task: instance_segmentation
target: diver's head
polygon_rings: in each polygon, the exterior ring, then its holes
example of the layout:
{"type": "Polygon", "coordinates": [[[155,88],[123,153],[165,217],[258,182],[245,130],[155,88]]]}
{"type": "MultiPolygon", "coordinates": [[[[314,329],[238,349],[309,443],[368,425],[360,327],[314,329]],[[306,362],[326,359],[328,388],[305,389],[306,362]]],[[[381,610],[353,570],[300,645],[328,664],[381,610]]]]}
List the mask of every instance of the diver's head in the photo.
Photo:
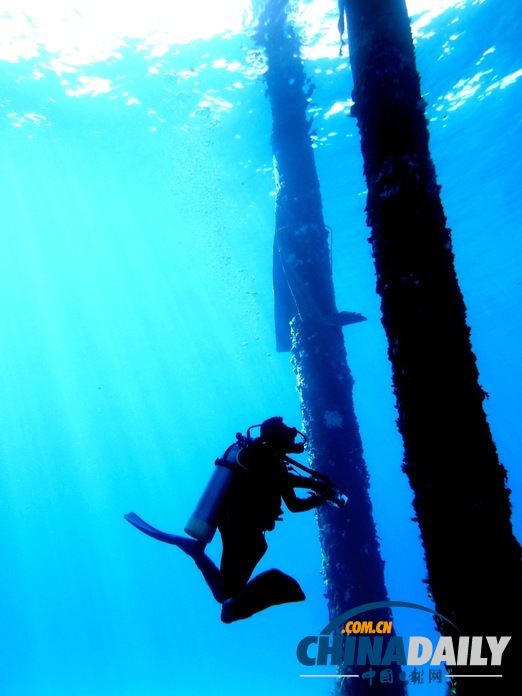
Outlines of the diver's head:
{"type": "Polygon", "coordinates": [[[283,423],[283,417],[272,417],[262,422],[260,426],[260,439],[267,444],[277,450],[287,453],[303,453],[306,440],[304,435],[294,427],[290,427],[283,423]],[[303,438],[301,442],[294,442],[298,434],[303,438]]]}

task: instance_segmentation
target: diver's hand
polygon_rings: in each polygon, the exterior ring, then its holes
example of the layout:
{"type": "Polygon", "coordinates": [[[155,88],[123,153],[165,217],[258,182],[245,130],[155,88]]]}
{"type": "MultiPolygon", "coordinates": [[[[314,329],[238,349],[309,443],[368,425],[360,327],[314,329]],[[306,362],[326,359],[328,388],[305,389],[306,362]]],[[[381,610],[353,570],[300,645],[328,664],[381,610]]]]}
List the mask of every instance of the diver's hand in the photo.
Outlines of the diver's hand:
{"type": "Polygon", "coordinates": [[[317,494],[326,500],[327,499],[332,488],[332,484],[328,481],[324,481],[315,479],[310,479],[308,482],[308,486],[310,490],[317,494]]]}
{"type": "Polygon", "coordinates": [[[307,500],[311,502],[309,503],[313,503],[312,507],[318,507],[327,503],[329,501],[324,496],[318,493],[313,492],[309,492],[307,500]]]}

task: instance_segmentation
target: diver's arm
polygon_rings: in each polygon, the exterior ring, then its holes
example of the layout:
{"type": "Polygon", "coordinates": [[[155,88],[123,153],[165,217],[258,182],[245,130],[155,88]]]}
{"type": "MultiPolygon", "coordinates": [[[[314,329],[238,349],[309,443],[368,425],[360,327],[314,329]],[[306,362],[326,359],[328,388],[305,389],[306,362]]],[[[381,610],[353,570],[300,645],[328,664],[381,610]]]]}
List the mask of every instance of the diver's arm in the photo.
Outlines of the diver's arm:
{"type": "MultiPolygon", "coordinates": [[[[294,482],[289,481],[282,494],[283,501],[290,512],[301,512],[313,509],[321,505],[325,502],[325,498],[315,493],[310,492],[308,498],[298,498],[295,493],[294,486],[294,482]]],[[[305,477],[296,477],[295,478],[301,479],[305,477]]]]}
{"type": "Polygon", "coordinates": [[[302,476],[298,474],[288,473],[288,478],[290,481],[290,485],[294,488],[305,488],[320,494],[324,492],[325,487],[325,483],[314,479],[308,476],[302,476]]]}

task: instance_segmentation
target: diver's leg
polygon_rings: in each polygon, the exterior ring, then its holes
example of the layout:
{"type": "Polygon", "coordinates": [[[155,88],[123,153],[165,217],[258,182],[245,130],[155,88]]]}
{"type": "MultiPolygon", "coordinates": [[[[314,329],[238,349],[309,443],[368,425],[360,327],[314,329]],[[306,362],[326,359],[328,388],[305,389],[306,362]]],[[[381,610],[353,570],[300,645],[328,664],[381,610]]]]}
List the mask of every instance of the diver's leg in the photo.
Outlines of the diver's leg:
{"type": "Polygon", "coordinates": [[[184,541],[195,542],[192,547],[186,544],[178,546],[192,558],[201,572],[208,586],[217,602],[222,603],[225,598],[222,593],[222,588],[221,573],[214,563],[205,553],[205,544],[191,539],[184,539],[184,541]]]}
{"type": "Polygon", "coordinates": [[[220,568],[221,572],[221,585],[222,595],[224,599],[235,597],[245,588],[256,566],[265,553],[268,547],[264,536],[261,532],[235,528],[225,526],[220,528],[223,545],[223,549],[220,568]]]}
{"type": "Polygon", "coordinates": [[[212,560],[205,554],[206,543],[185,537],[172,535],[172,539],[171,543],[179,548],[192,558],[198,568],[201,572],[208,586],[217,602],[222,603],[225,598],[222,594],[221,589],[221,575],[219,570],[212,560]]]}
{"type": "Polygon", "coordinates": [[[176,546],[193,559],[196,565],[201,572],[208,586],[217,602],[222,603],[225,598],[222,594],[221,589],[221,575],[219,570],[212,560],[205,553],[206,543],[182,536],[170,535],[169,543],[176,546]]]}
{"type": "Polygon", "coordinates": [[[224,602],[220,619],[225,623],[230,623],[234,621],[247,618],[271,606],[292,602],[303,601],[306,597],[296,580],[276,569],[272,569],[257,576],[247,584],[245,588],[234,598],[224,602]]]}
{"type": "Polygon", "coordinates": [[[158,540],[178,547],[193,559],[203,576],[213,595],[218,602],[222,603],[224,598],[221,593],[221,577],[220,572],[216,566],[212,561],[205,553],[206,543],[190,538],[163,532],[151,526],[134,513],[129,513],[124,516],[127,521],[144,533],[158,540]]]}

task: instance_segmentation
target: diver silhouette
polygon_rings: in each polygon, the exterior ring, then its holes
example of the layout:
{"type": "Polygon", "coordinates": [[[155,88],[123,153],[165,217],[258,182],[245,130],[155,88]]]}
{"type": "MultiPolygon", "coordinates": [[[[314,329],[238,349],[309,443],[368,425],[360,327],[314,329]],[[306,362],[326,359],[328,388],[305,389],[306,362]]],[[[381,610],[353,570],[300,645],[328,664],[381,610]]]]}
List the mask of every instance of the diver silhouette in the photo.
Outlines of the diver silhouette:
{"type": "Polygon", "coordinates": [[[288,453],[303,453],[306,437],[296,429],[286,425],[281,417],[276,416],[248,429],[246,438],[238,433],[237,439],[216,462],[214,473],[185,529],[193,538],[164,533],[150,526],[134,513],[128,513],[125,518],[141,531],[161,541],[177,546],[194,560],[216,600],[222,605],[221,620],[226,623],[246,618],[271,606],[305,600],[305,594],[296,580],[277,569],[268,570],[250,579],[255,568],[268,549],[265,532],[272,531],[283,512],[282,501],[290,512],[300,512],[313,509],[326,502],[342,507],[346,499],[324,475],[316,474],[288,457],[288,453]],[[218,528],[222,542],[222,555],[219,569],[205,553],[206,546],[218,528]],[[302,476],[289,467],[289,462],[313,475],[302,476]],[[294,488],[307,488],[307,498],[298,498],[294,488]],[[259,428],[259,437],[250,437],[251,428],[259,428]],[[302,440],[295,442],[298,435],[302,440]]]}

